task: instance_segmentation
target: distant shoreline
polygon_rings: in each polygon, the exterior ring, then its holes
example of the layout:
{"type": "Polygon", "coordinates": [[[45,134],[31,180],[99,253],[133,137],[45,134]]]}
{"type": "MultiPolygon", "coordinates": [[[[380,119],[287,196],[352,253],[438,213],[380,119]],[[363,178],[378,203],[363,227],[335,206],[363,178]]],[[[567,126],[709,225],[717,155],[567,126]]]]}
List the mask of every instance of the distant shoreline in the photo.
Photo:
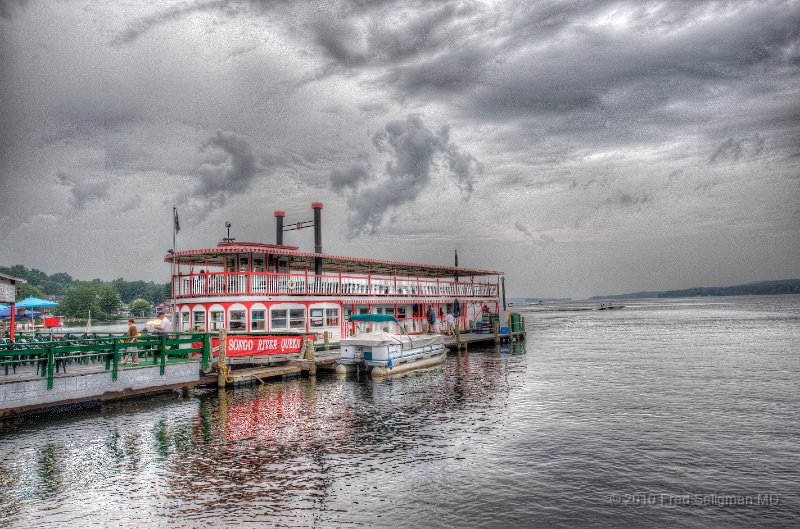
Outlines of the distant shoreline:
{"type": "Polygon", "coordinates": [[[632,293],[594,296],[587,299],[591,300],[609,300],[655,298],[678,298],[693,297],[759,295],[777,295],[800,294],[800,279],[786,279],[788,280],[765,281],[732,286],[724,287],[698,287],[678,290],[638,292],[632,293]]]}

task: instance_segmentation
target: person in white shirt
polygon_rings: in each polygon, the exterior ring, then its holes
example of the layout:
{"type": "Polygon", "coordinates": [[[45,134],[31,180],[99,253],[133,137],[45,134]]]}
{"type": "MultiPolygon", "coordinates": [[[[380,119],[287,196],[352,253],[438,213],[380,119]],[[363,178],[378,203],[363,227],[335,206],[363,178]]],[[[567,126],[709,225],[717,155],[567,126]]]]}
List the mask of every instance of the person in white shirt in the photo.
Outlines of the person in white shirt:
{"type": "Polygon", "coordinates": [[[155,326],[155,331],[160,334],[165,334],[171,332],[171,323],[170,321],[164,312],[158,312],[158,319],[160,320],[160,324],[156,327],[155,326]]]}
{"type": "Polygon", "coordinates": [[[453,335],[455,330],[455,319],[452,313],[448,312],[445,318],[446,327],[446,331],[448,335],[453,335]]]}

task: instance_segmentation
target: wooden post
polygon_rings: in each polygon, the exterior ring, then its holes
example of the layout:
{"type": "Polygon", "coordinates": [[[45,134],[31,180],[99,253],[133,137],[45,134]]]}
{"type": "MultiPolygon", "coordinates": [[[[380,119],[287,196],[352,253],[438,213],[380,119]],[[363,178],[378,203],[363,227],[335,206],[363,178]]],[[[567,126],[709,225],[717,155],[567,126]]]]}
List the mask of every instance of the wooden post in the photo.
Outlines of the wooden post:
{"type": "Polygon", "coordinates": [[[118,377],[119,354],[118,341],[115,339],[113,339],[112,344],[112,381],[116,381],[118,377]]]}
{"type": "Polygon", "coordinates": [[[329,331],[324,331],[323,335],[324,337],[324,347],[326,351],[330,350],[330,348],[329,331]]]}
{"type": "Polygon", "coordinates": [[[493,325],[494,335],[494,343],[496,344],[500,344],[499,325],[499,318],[498,321],[493,325]]]}
{"type": "Polygon", "coordinates": [[[55,343],[51,342],[48,346],[47,355],[47,389],[52,391],[54,384],[54,375],[55,353],[55,343]]]}
{"type": "Polygon", "coordinates": [[[161,350],[160,363],[160,374],[161,376],[165,375],[165,370],[167,355],[167,347],[166,342],[167,336],[162,334],[159,338],[160,338],[160,346],[161,350]]]}
{"type": "Polygon", "coordinates": [[[218,388],[225,388],[228,371],[228,368],[226,356],[226,346],[227,330],[223,328],[218,331],[219,340],[218,374],[218,388]]]}
{"type": "Polygon", "coordinates": [[[309,365],[309,377],[316,377],[316,366],[314,352],[315,354],[314,344],[311,339],[306,338],[305,349],[305,356],[307,360],[309,365]]]}
{"type": "Polygon", "coordinates": [[[456,319],[455,326],[456,346],[458,351],[459,350],[460,352],[461,347],[460,330],[460,326],[459,321],[460,320],[456,319]]]}

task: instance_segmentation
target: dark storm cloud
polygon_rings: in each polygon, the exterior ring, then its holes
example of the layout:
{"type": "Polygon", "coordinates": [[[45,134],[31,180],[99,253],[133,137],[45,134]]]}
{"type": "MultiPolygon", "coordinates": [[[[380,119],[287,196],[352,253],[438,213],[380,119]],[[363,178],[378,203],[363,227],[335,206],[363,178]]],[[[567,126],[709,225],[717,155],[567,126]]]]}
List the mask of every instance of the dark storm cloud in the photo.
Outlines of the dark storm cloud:
{"type": "Polygon", "coordinates": [[[112,39],[110,43],[116,46],[127,44],[135,40],[145,33],[158,26],[175,21],[197,12],[217,10],[226,6],[231,3],[226,0],[214,0],[210,1],[182,3],[158,12],[149,16],[140,18],[130,23],[125,30],[112,39]]]}
{"type": "Polygon", "coordinates": [[[357,191],[358,187],[372,178],[372,170],[368,162],[361,162],[346,170],[336,169],[329,175],[331,187],[335,192],[340,193],[346,190],[357,191]]]}
{"type": "Polygon", "coordinates": [[[331,186],[334,190],[341,191],[348,188],[352,191],[347,201],[350,211],[348,222],[350,236],[375,232],[382,222],[385,215],[392,209],[407,203],[412,203],[431,182],[431,171],[435,166],[435,157],[440,156],[451,174],[456,178],[457,185],[468,196],[472,193],[475,174],[481,170],[481,166],[475,158],[449,141],[449,126],[442,126],[435,132],[427,128],[419,115],[411,114],[403,121],[397,120],[387,123],[383,130],[376,133],[372,138],[375,149],[391,158],[386,163],[384,176],[377,183],[368,165],[362,162],[346,170],[337,170],[330,174],[331,186]],[[371,187],[363,187],[366,182],[372,183],[371,187]]]}
{"type": "Polygon", "coordinates": [[[241,194],[248,190],[256,178],[262,175],[271,174],[277,167],[287,163],[286,157],[273,154],[261,156],[255,151],[247,138],[231,131],[217,131],[200,147],[204,160],[197,169],[198,181],[188,196],[184,197],[192,204],[198,204],[205,208],[215,208],[223,206],[228,198],[241,194]]]}
{"type": "Polygon", "coordinates": [[[752,137],[739,139],[729,138],[724,141],[714,152],[709,159],[711,163],[724,160],[731,161],[737,161],[744,157],[755,157],[760,155],[763,151],[765,147],[765,140],[756,133],[752,137]]]}
{"type": "Polygon", "coordinates": [[[22,9],[26,4],[28,0],[0,0],[0,18],[10,19],[15,15],[17,11],[22,9]]]}
{"type": "Polygon", "coordinates": [[[314,41],[333,62],[346,68],[364,67],[383,68],[391,64],[397,64],[422,54],[434,53],[461,39],[467,28],[464,24],[477,13],[477,3],[470,2],[441,4],[419,3],[414,7],[420,12],[415,13],[410,9],[399,8],[392,2],[364,4],[344,2],[337,17],[332,17],[327,13],[319,16],[309,24],[314,41]]]}
{"type": "Polygon", "coordinates": [[[70,191],[70,203],[75,210],[83,210],[89,203],[106,200],[110,198],[109,190],[110,186],[109,181],[97,179],[93,180],[80,180],[73,176],[63,171],[56,172],[56,182],[70,191]]]}

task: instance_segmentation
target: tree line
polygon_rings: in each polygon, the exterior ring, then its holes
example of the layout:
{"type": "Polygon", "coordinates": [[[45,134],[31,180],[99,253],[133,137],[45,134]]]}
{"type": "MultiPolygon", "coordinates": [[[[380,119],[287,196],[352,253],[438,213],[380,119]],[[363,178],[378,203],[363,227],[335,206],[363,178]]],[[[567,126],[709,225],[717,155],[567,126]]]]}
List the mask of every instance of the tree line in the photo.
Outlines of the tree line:
{"type": "Polygon", "coordinates": [[[152,307],[168,299],[170,295],[169,283],[159,283],[140,281],[127,281],[120,277],[109,282],[98,279],[87,281],[76,280],[66,273],[57,273],[49,275],[37,269],[29,269],[22,265],[15,265],[10,267],[0,266],[0,273],[23,279],[28,283],[18,284],[18,300],[24,299],[29,296],[58,299],[59,305],[53,308],[52,313],[71,317],[86,318],[90,310],[93,318],[103,319],[114,316],[123,304],[128,305],[133,314],[148,316],[152,311],[152,307]]]}
{"type": "Polygon", "coordinates": [[[800,279],[788,279],[784,280],[764,281],[725,287],[698,287],[679,290],[639,292],[634,293],[600,296],[595,296],[589,299],[595,300],[610,299],[666,298],[708,296],[770,295],[800,294],[800,279]]]}

